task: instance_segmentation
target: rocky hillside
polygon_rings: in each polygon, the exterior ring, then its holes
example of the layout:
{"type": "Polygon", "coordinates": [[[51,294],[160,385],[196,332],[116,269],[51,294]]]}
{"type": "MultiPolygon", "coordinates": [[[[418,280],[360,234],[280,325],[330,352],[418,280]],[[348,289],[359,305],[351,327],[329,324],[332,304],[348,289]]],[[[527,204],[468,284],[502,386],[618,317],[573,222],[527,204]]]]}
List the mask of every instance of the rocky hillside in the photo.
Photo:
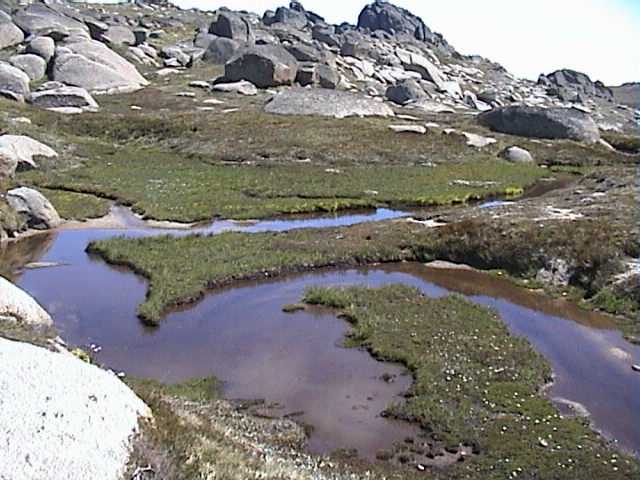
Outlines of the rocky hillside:
{"type": "Polygon", "coordinates": [[[640,83],[630,83],[617,87],[612,87],[615,98],[618,103],[629,106],[633,108],[640,109],[640,83]]]}
{"type": "Polygon", "coordinates": [[[532,106],[572,108],[591,114],[601,129],[619,131],[634,127],[634,113],[625,106],[619,106],[611,90],[581,73],[563,69],[541,77],[537,83],[515,78],[501,66],[482,57],[461,55],[440,34],[432,32],[420,18],[387,2],[377,1],[365,7],[357,19],[357,24],[330,25],[320,16],[307,10],[298,2],[259,15],[222,9],[212,13],[188,12],[150,2],[139,2],[137,7],[123,7],[120,12],[102,10],[99,6],[85,8],[61,2],[34,3],[18,10],[9,0],[3,0],[0,34],[1,63],[0,68],[0,91],[3,96],[26,101],[41,107],[74,111],[99,107],[91,95],[135,90],[148,84],[138,70],[150,73],[154,70],[192,68],[200,63],[224,66],[225,74],[211,81],[212,85],[247,80],[259,88],[271,88],[295,84],[361,92],[371,97],[428,112],[459,112],[473,114],[512,104],[532,106]]]}

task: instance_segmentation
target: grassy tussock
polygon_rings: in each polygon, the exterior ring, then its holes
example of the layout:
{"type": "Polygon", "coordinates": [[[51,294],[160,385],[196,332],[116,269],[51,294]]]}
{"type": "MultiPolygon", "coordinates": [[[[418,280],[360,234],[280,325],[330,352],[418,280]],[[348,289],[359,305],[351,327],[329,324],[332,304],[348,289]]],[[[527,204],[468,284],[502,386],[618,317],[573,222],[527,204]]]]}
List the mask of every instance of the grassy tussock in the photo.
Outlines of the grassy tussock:
{"type": "Polygon", "coordinates": [[[367,348],[376,358],[403,363],[412,371],[415,381],[404,404],[392,406],[389,410],[393,416],[419,423],[433,445],[455,450],[460,444],[471,446],[476,454],[471,460],[458,464],[452,471],[439,474],[439,478],[496,479],[512,478],[515,471],[518,478],[562,479],[589,478],[625,479],[640,475],[640,463],[630,457],[619,456],[608,449],[583,420],[562,418],[551,404],[539,391],[550,378],[550,369],[545,360],[523,339],[510,336],[506,327],[491,310],[471,303],[458,296],[436,299],[425,298],[417,289],[397,285],[376,289],[353,287],[344,289],[316,288],[308,290],[304,301],[338,309],[354,326],[348,340],[351,346],[367,348]]]}

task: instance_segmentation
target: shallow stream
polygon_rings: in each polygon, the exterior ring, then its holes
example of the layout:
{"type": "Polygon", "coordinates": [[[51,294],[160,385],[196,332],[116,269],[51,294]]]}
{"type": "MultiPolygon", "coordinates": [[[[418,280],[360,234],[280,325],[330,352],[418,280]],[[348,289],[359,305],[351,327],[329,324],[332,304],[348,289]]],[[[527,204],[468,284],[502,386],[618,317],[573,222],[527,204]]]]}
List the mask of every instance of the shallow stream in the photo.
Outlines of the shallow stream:
{"type": "MultiPolygon", "coordinates": [[[[0,256],[0,264],[15,273],[14,280],[32,295],[51,313],[62,337],[72,344],[97,347],[96,360],[115,370],[172,383],[213,374],[224,382],[224,396],[234,399],[263,399],[270,414],[292,415],[313,428],[309,441],[310,451],[323,454],[338,448],[356,448],[364,458],[375,458],[376,452],[417,433],[413,426],[381,418],[380,413],[391,403],[401,400],[412,379],[400,366],[377,362],[365,352],[340,347],[348,325],[327,310],[311,309],[291,314],[282,313],[282,305],[299,302],[307,287],[322,285],[358,285],[380,286],[397,282],[414,286],[433,298],[457,291],[471,300],[495,308],[514,334],[524,336],[551,362],[556,378],[549,397],[579,403],[590,413],[595,427],[630,451],[640,452],[640,376],[631,370],[631,364],[640,363],[640,348],[624,341],[611,319],[515,286],[511,282],[475,271],[431,269],[419,264],[397,264],[358,269],[322,271],[259,282],[247,282],[210,293],[201,302],[168,315],[158,328],[147,328],[136,318],[136,308],[145,298],[146,282],[128,271],[115,268],[84,253],[89,241],[123,235],[192,234],[195,230],[152,229],[126,212],[115,212],[121,221],[120,229],[64,229],[54,233],[34,236],[9,245],[0,256]],[[382,381],[386,373],[396,381],[382,381]]],[[[225,225],[245,232],[283,231],[295,228],[322,228],[404,216],[403,212],[379,210],[375,214],[225,225]]],[[[217,233],[228,228],[204,226],[199,233],[217,233]]]]}

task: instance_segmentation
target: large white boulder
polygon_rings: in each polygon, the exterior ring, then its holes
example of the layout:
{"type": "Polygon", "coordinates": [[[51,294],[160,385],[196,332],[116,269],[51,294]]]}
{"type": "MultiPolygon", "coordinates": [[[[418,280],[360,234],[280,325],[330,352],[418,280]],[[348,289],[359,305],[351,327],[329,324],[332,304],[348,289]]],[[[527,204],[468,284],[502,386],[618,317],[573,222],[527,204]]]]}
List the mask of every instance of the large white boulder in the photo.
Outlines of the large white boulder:
{"type": "Polygon", "coordinates": [[[7,280],[0,276],[0,321],[8,321],[35,326],[51,326],[53,322],[49,314],[28,294],[7,280]]]}
{"type": "Polygon", "coordinates": [[[313,89],[296,88],[282,91],[276,95],[272,99],[264,108],[267,113],[286,115],[307,115],[339,118],[375,116],[386,117],[394,116],[394,111],[387,105],[364,95],[327,89],[313,89]]]}
{"type": "Polygon", "coordinates": [[[0,404],[3,410],[0,419],[0,479],[23,480],[43,479],[54,480],[98,479],[103,480],[122,480],[129,459],[132,437],[139,430],[139,418],[151,416],[150,409],[123,383],[113,374],[82,361],[70,354],[52,352],[32,345],[0,339],[0,404]]]}
{"type": "Polygon", "coordinates": [[[20,187],[7,192],[6,197],[8,203],[17,213],[25,217],[30,228],[39,229],[49,229],[54,228],[60,225],[62,221],[58,213],[48,199],[39,192],[33,189],[25,187],[20,187]]]}
{"type": "Polygon", "coordinates": [[[18,97],[24,97],[30,92],[30,80],[29,76],[19,69],[8,63],[0,61],[0,91],[4,92],[8,92],[18,97]]]}
{"type": "Polygon", "coordinates": [[[66,49],[54,57],[51,73],[53,80],[73,86],[81,87],[93,93],[113,93],[134,91],[148,85],[147,81],[138,71],[134,65],[102,43],[92,40],[87,40],[64,45],[66,49]]]}
{"type": "Polygon", "coordinates": [[[88,93],[86,89],[78,87],[62,86],[60,87],[32,92],[27,98],[28,102],[39,107],[62,113],[67,113],[71,112],[76,113],[86,111],[97,111],[99,106],[93,97],[88,93]]]}
{"type": "Polygon", "coordinates": [[[0,50],[9,47],[19,44],[24,40],[24,34],[15,24],[10,21],[10,17],[2,12],[0,12],[0,50]]]}
{"type": "Polygon", "coordinates": [[[59,155],[52,149],[46,145],[27,136],[19,135],[2,135],[0,138],[0,178],[5,171],[5,176],[11,176],[18,167],[29,169],[38,167],[34,157],[40,156],[48,158],[54,158],[59,155]]]}

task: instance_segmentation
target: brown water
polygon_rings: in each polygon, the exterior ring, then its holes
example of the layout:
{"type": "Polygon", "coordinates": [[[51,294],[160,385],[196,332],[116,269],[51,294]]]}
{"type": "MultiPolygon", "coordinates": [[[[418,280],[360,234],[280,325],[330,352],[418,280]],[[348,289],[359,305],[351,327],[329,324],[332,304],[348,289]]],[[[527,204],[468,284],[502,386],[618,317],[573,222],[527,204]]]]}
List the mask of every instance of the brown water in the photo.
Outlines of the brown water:
{"type": "Polygon", "coordinates": [[[88,241],[117,235],[140,236],[158,232],[145,230],[67,230],[9,245],[0,255],[0,264],[14,269],[30,261],[61,263],[59,267],[22,271],[15,276],[17,283],[33,295],[51,313],[63,337],[73,344],[101,346],[96,359],[115,370],[171,382],[213,374],[224,381],[224,392],[228,398],[263,399],[277,406],[272,410],[282,415],[303,412],[298,419],[313,426],[309,449],[320,454],[338,448],[355,448],[366,458],[417,432],[412,426],[384,419],[379,415],[391,402],[402,401],[401,395],[411,383],[401,367],[374,361],[367,353],[339,346],[349,325],[328,312],[317,309],[288,315],[281,311],[283,305],[298,302],[308,286],[362,284],[372,286],[400,283],[413,285],[434,298],[456,291],[479,303],[495,308],[514,334],[526,337],[551,363],[557,379],[549,395],[580,403],[590,412],[596,427],[631,451],[640,451],[640,375],[630,369],[631,364],[640,362],[640,348],[626,342],[608,317],[580,310],[573,305],[520,289],[507,281],[472,271],[430,269],[418,264],[398,264],[358,270],[324,271],[263,282],[242,283],[231,289],[213,292],[194,307],[168,315],[158,329],[145,328],[136,318],[136,308],[145,297],[146,283],[141,279],[84,254],[88,241]],[[396,381],[388,384],[379,378],[386,373],[396,375],[396,381]]]}

